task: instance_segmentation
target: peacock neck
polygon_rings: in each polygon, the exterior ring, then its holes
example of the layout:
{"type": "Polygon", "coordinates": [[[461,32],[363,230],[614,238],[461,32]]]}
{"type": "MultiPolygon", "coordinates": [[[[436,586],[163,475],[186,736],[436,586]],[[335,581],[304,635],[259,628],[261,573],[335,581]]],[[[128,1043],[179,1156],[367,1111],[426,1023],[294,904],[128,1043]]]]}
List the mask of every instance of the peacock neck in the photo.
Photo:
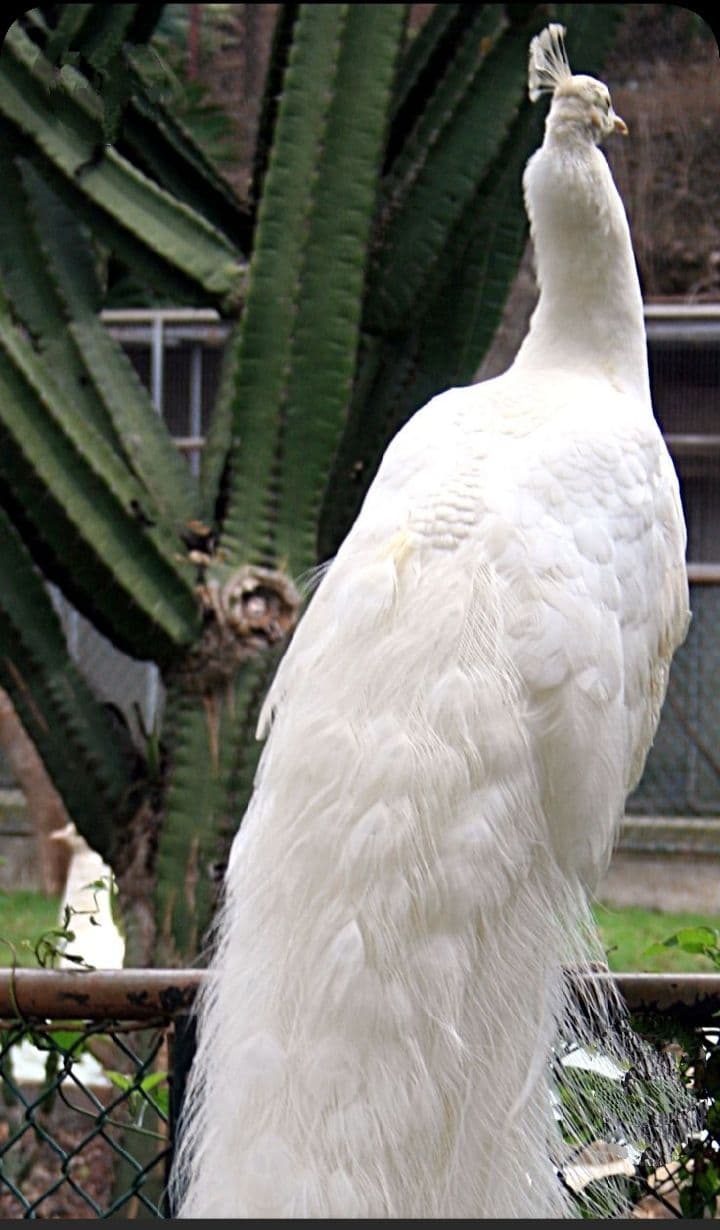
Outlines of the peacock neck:
{"type": "Polygon", "coordinates": [[[580,374],[601,375],[620,390],[650,401],[647,352],[642,299],[626,213],[603,153],[587,139],[549,132],[541,149],[529,160],[524,179],[525,196],[534,246],[540,295],[527,336],[515,361],[518,368],[577,370],[580,374]]]}

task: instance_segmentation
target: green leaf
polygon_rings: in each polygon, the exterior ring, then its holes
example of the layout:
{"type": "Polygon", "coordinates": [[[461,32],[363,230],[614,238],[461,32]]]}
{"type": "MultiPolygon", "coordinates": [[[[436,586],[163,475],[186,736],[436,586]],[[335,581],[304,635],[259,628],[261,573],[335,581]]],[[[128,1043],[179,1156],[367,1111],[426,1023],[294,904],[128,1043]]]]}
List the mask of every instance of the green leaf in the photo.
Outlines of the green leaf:
{"type": "Polygon", "coordinates": [[[674,937],[665,941],[661,941],[653,942],[642,950],[644,955],[655,955],[661,953],[665,948],[678,946],[674,937]]]}
{"type": "Polygon", "coordinates": [[[170,1110],[169,1087],[163,1087],[154,1091],[152,1099],[159,1112],[165,1119],[169,1119],[170,1110]]]}
{"type": "Polygon", "coordinates": [[[116,1070],[104,1068],[104,1074],[115,1087],[125,1092],[129,1091],[134,1088],[135,1084],[134,1078],[116,1070]]]}
{"type": "Polygon", "coordinates": [[[76,1058],[86,1049],[87,1034],[80,1030],[52,1030],[46,1035],[51,1044],[59,1050],[76,1058]]]}
{"type": "Polygon", "coordinates": [[[664,942],[666,947],[677,946],[687,953],[706,953],[709,949],[718,949],[720,940],[720,931],[704,926],[693,927],[684,928],[664,942]]]}
{"type": "Polygon", "coordinates": [[[167,1072],[161,1071],[146,1075],[141,1081],[139,1086],[142,1091],[148,1093],[155,1089],[161,1084],[167,1082],[168,1078],[167,1072]]]}

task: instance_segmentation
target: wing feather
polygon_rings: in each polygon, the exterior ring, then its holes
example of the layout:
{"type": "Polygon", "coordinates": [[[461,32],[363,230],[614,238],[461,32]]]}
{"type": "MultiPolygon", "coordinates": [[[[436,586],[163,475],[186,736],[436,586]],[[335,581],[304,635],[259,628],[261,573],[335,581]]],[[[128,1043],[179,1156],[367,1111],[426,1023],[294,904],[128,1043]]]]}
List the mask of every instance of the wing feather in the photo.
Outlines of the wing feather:
{"type": "MultiPolygon", "coordinates": [[[[459,655],[459,629],[486,617],[472,606],[472,578],[485,569],[495,580],[485,588],[503,608],[494,614],[495,656],[502,646],[506,672],[521,685],[527,730],[541,774],[544,807],[552,822],[558,857],[594,883],[607,864],[628,791],[637,783],[656,729],[673,654],[688,629],[688,591],[684,565],[685,533],[676,477],[660,433],[644,405],[604,387],[600,405],[596,382],[566,381],[563,395],[539,381],[532,409],[515,391],[512,374],[436,397],[394,438],[357,520],[311,602],[269,693],[260,723],[264,732],[286,696],[301,692],[311,705],[308,689],[338,657],[346,679],[362,668],[392,627],[399,638],[391,651],[398,662],[383,661],[382,671],[427,678],[426,645],[447,665],[459,655]],[[422,584],[432,576],[448,608],[433,628],[443,604],[432,614],[422,584]],[[413,618],[420,651],[413,655],[413,618]],[[342,647],[356,645],[356,661],[342,647]]],[[[489,651],[481,636],[467,639],[475,654],[489,651]]],[[[465,662],[470,670],[482,670],[482,662],[465,662]]]]}

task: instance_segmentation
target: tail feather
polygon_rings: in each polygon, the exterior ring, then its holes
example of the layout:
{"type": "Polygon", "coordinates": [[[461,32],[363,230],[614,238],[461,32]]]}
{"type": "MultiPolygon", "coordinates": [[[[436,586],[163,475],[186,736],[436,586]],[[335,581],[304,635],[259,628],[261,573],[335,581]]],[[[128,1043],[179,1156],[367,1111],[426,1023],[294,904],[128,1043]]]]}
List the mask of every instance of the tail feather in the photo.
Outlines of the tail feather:
{"type": "Polygon", "coordinates": [[[482,1217],[561,1216],[568,1208],[552,1157],[561,1145],[548,1090],[547,1058],[565,1005],[562,961],[586,957],[584,945],[568,950],[585,906],[581,888],[555,861],[541,805],[533,749],[522,721],[521,685],[503,651],[509,596],[495,574],[439,552],[431,567],[416,567],[411,549],[390,560],[371,560],[378,597],[355,603],[364,570],[357,558],[330,570],[315,598],[332,642],[314,637],[311,605],[274,686],[274,723],[260,763],[255,793],[233,848],[208,990],[201,996],[198,1045],[173,1179],[179,1217],[482,1217]]]}

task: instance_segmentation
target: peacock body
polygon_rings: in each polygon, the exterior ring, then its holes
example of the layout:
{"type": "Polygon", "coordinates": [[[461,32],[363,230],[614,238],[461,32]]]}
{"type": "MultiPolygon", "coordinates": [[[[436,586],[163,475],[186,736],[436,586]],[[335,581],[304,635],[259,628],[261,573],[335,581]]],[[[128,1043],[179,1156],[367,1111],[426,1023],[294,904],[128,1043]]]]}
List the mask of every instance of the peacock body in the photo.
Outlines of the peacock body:
{"type": "Polygon", "coordinates": [[[607,866],[627,794],[638,780],[657,724],[673,652],[686,633],[688,614],[684,526],[675,473],[651,409],[641,297],[624,209],[598,142],[622,127],[602,82],[569,74],[559,27],[551,26],[530,45],[530,91],[554,90],[543,144],[528,163],[524,181],[541,294],[526,340],[509,371],[482,384],[448,390],[419,411],[392,441],[352,530],[319,584],[274,680],[260,720],[267,738],[249,807],[232,849],[175,1175],[180,1217],[556,1217],[570,1214],[569,1197],[556,1175],[562,1146],[549,1092],[548,1059],[568,1005],[563,967],[594,954],[586,900],[607,866]]]}

